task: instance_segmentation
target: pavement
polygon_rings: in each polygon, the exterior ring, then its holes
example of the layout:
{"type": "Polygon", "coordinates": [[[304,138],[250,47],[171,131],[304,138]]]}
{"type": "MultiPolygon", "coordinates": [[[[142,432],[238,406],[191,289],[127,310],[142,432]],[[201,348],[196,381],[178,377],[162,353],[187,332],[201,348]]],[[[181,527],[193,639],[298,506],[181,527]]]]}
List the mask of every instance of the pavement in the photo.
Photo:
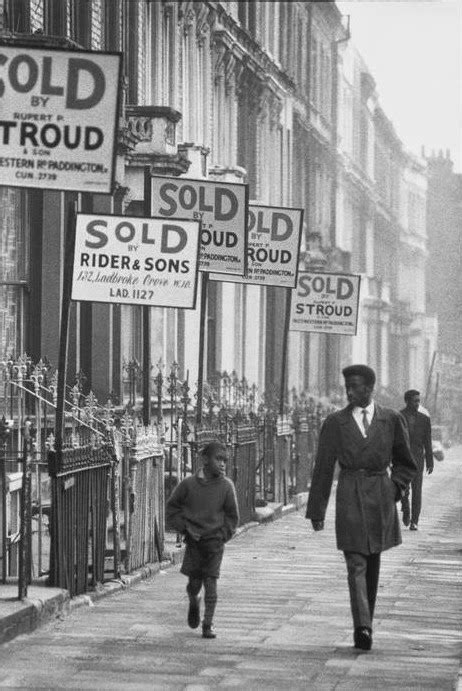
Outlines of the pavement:
{"type": "Polygon", "coordinates": [[[462,654],[462,447],[453,447],[424,481],[423,511],[418,533],[403,529],[403,545],[384,553],[374,629],[374,647],[369,653],[353,649],[345,565],[342,554],[336,550],[333,526],[334,504],[332,496],[324,532],[314,533],[300,511],[282,512],[281,518],[242,532],[227,545],[219,586],[219,600],[215,622],[218,638],[208,641],[186,626],[186,580],[177,566],[159,570],[155,577],[139,581],[125,591],[93,601],[48,621],[28,635],[21,635],[0,646],[0,687],[12,688],[147,689],[186,689],[193,691],[222,688],[255,689],[348,689],[462,689],[460,670],[462,654]]]}
{"type": "MultiPolygon", "coordinates": [[[[72,598],[67,590],[47,586],[47,576],[38,578],[28,587],[27,598],[18,601],[18,586],[15,578],[4,584],[0,582],[0,644],[7,642],[19,635],[31,632],[48,621],[69,613],[82,606],[91,605],[97,600],[132,587],[142,580],[150,578],[164,570],[181,563],[184,552],[184,545],[178,547],[175,533],[166,533],[162,563],[149,564],[118,579],[108,579],[88,593],[72,598]]],[[[304,492],[294,496],[289,504],[270,502],[266,506],[255,509],[254,521],[248,523],[239,527],[235,537],[258,525],[276,520],[283,516],[306,505],[308,493],[304,492]]]]}

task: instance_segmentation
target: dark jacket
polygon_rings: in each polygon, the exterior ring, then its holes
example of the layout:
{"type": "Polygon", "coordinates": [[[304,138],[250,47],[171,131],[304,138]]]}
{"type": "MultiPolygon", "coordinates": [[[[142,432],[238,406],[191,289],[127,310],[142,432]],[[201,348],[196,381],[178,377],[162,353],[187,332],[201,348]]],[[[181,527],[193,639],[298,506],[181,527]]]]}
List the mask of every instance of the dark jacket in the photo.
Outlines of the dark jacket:
{"type": "Polygon", "coordinates": [[[352,410],[350,406],[328,416],[321,430],[306,514],[306,518],[319,521],[324,520],[332,485],[335,463],[339,461],[340,471],[336,496],[336,533],[338,549],[368,554],[382,551],[401,543],[401,535],[395,502],[400,498],[416,472],[416,464],[412,457],[404,422],[400,414],[392,410],[375,405],[375,410],[367,438],[363,437],[352,415],[352,410]]]}
{"type": "Polygon", "coordinates": [[[417,412],[414,414],[404,408],[401,412],[406,422],[410,440],[411,450],[419,472],[423,472],[425,463],[427,470],[433,470],[434,463],[433,458],[431,431],[431,422],[429,417],[423,413],[417,412]]]}
{"type": "Polygon", "coordinates": [[[233,482],[228,478],[223,476],[205,481],[201,470],[194,475],[186,478],[179,483],[168,500],[166,507],[166,523],[179,532],[190,535],[197,540],[204,537],[221,537],[225,543],[231,538],[235,531],[239,522],[239,514],[237,500],[233,482]]]}

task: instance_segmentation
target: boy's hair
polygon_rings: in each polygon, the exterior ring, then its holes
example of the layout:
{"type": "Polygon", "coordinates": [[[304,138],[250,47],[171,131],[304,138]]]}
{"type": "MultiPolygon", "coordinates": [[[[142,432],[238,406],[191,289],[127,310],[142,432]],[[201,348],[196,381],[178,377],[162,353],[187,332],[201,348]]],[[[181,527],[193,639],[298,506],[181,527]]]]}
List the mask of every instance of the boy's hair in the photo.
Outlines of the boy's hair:
{"type": "Polygon", "coordinates": [[[207,444],[201,449],[200,454],[202,457],[206,457],[208,459],[214,455],[221,453],[227,456],[226,446],[222,443],[218,441],[212,441],[207,444]]]}
{"type": "Polygon", "coordinates": [[[404,393],[404,399],[406,402],[412,399],[414,396],[419,395],[420,397],[420,391],[412,389],[410,389],[404,393]]]}

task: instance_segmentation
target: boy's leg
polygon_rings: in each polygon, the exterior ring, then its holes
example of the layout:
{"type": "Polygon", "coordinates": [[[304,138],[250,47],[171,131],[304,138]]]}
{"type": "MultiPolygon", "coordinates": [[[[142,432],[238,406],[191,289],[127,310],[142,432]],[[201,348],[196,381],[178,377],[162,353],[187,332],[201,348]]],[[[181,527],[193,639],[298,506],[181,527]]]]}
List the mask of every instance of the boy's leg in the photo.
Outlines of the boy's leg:
{"type": "Polygon", "coordinates": [[[202,585],[202,578],[194,576],[189,576],[189,580],[186,588],[187,592],[190,597],[197,597],[201,589],[202,585]]]}
{"type": "Polygon", "coordinates": [[[194,576],[189,576],[189,580],[186,588],[189,598],[188,621],[189,627],[194,629],[198,627],[200,623],[200,600],[198,596],[202,586],[202,578],[194,576]]]}
{"type": "Polygon", "coordinates": [[[202,630],[204,638],[215,638],[216,636],[212,629],[212,625],[217,599],[217,580],[219,576],[224,549],[223,542],[220,538],[212,538],[203,541],[201,546],[203,557],[202,568],[204,588],[204,597],[205,609],[202,630]]]}
{"type": "Polygon", "coordinates": [[[217,578],[215,577],[207,576],[204,580],[204,588],[205,592],[204,599],[205,608],[203,622],[204,626],[212,626],[217,600],[217,578]]]}
{"type": "Polygon", "coordinates": [[[205,593],[204,598],[205,606],[204,617],[202,625],[202,637],[212,639],[216,638],[216,635],[212,627],[214,613],[217,601],[217,577],[211,576],[206,576],[204,579],[204,587],[205,593]]]}

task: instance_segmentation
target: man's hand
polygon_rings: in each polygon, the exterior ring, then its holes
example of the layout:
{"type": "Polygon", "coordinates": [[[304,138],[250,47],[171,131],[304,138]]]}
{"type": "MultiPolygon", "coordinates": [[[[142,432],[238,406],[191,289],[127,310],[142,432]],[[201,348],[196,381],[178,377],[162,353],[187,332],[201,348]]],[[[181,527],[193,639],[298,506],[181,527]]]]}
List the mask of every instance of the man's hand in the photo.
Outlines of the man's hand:
{"type": "Polygon", "coordinates": [[[317,532],[323,530],[324,528],[324,521],[311,520],[313,521],[311,521],[313,529],[313,530],[317,532]]]}

